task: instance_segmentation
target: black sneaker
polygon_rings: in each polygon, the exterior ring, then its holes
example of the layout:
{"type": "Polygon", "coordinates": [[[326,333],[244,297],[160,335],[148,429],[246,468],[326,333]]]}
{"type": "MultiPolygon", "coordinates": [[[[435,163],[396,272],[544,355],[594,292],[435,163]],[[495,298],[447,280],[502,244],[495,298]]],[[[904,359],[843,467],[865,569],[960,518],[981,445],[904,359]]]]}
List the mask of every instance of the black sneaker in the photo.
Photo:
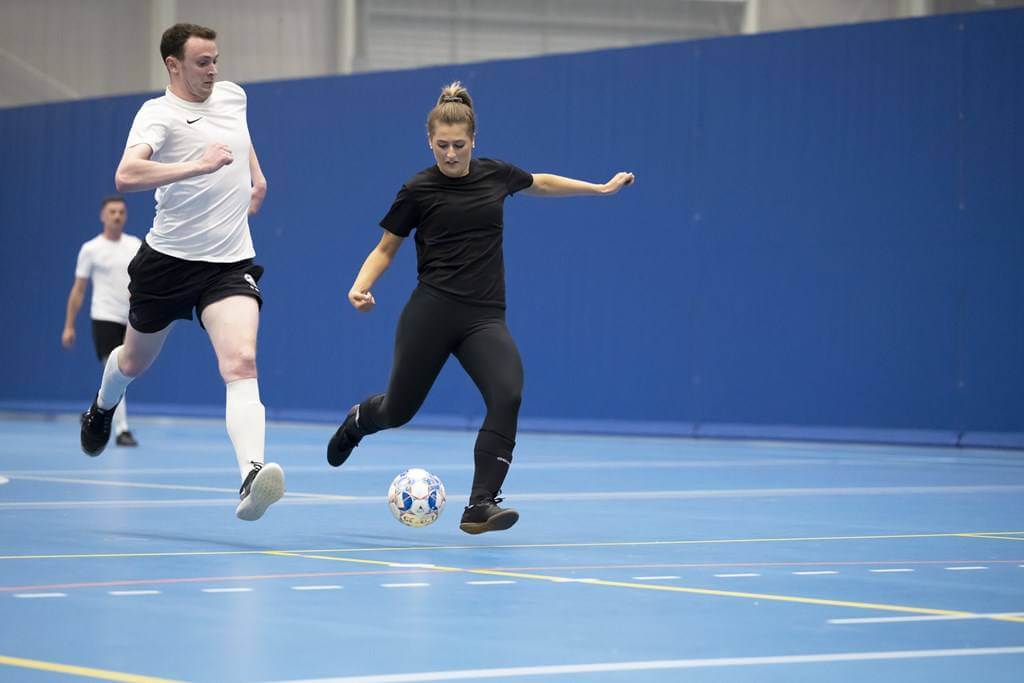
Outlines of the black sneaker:
{"type": "Polygon", "coordinates": [[[335,468],[341,465],[347,460],[353,449],[360,443],[362,436],[357,431],[357,424],[359,409],[359,404],[355,404],[349,411],[345,419],[330,440],[327,449],[327,459],[329,464],[335,468]]]}
{"type": "Polygon", "coordinates": [[[275,463],[261,463],[252,461],[252,467],[240,489],[240,502],[236,509],[236,516],[240,519],[247,521],[254,521],[262,517],[268,507],[279,500],[283,496],[285,489],[285,483],[283,469],[275,463]]]}
{"type": "Polygon", "coordinates": [[[102,409],[97,406],[97,399],[94,399],[89,409],[82,414],[80,419],[81,425],[81,446],[83,451],[92,458],[101,454],[108,443],[111,433],[113,416],[117,405],[109,409],[102,409]]]}
{"type": "Polygon", "coordinates": [[[497,531],[509,529],[518,521],[519,515],[516,510],[501,508],[498,504],[504,499],[495,497],[465,507],[459,527],[463,531],[470,534],[478,534],[490,531],[497,531]]]}
{"type": "Polygon", "coordinates": [[[115,442],[117,446],[132,447],[139,446],[137,441],[129,430],[125,430],[117,435],[115,442]]]}

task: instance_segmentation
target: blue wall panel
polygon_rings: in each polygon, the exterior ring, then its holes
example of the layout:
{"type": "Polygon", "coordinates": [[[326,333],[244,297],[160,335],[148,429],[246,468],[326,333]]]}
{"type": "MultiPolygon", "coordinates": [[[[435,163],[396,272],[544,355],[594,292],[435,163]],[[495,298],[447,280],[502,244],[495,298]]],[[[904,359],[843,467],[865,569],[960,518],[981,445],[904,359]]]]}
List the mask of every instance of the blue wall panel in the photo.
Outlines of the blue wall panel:
{"type": "MultiPolygon", "coordinates": [[[[367,316],[350,309],[345,296],[357,269],[379,237],[378,222],[406,177],[431,163],[423,122],[441,84],[461,78],[474,94],[479,118],[477,155],[502,158],[529,169],[603,181],[618,169],[636,171],[639,183],[613,199],[512,197],[505,206],[509,321],[526,362],[525,423],[769,435],[786,428],[837,434],[854,430],[1024,433],[1024,196],[1018,190],[1024,171],[1024,42],[1024,11],[1012,10],[501,62],[248,85],[250,128],[271,188],[263,212],[251,222],[260,262],[267,266],[260,347],[263,398],[273,415],[340,413],[353,401],[386,385],[396,319],[415,281],[414,247],[408,243],[376,289],[378,308],[367,316]]],[[[59,349],[60,328],[78,246],[98,229],[96,201],[107,192],[133,115],[146,95],[0,111],[4,159],[0,174],[0,282],[5,292],[1,402],[87,403],[100,374],[88,343],[87,312],[79,316],[79,347],[70,354],[59,349]]],[[[223,391],[206,337],[195,324],[179,324],[156,366],[130,389],[131,402],[221,408],[223,391]]],[[[469,425],[484,409],[474,387],[452,360],[425,405],[423,414],[456,416],[469,425]]],[[[153,217],[151,192],[130,196],[129,231],[142,235],[153,217]]]]}

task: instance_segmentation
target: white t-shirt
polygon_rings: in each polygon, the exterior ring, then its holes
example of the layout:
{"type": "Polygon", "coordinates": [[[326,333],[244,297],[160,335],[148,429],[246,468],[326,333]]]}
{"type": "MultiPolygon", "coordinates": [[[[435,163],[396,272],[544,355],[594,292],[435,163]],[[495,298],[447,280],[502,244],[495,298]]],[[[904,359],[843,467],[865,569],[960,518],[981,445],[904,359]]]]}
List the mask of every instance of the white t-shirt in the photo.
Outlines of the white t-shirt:
{"type": "Polygon", "coordinates": [[[152,150],[151,160],[166,163],[184,162],[200,158],[209,143],[222,143],[230,146],[234,161],[210,174],[199,175],[156,188],[156,213],[153,226],[146,236],[146,243],[159,252],[185,260],[216,262],[233,262],[255,256],[248,221],[248,210],[251,194],[251,179],[249,163],[251,143],[246,117],[247,98],[242,88],[234,83],[222,81],[216,83],[210,97],[204,102],[196,103],[183,100],[167,90],[163,96],[146,101],[137,114],[128,137],[126,147],[147,144],[152,150]]]}
{"type": "Polygon", "coordinates": [[[129,308],[129,276],[127,270],[128,266],[140,247],[142,241],[134,236],[123,233],[118,241],[109,240],[102,234],[84,243],[79,251],[75,274],[76,278],[92,279],[91,319],[96,320],[114,322],[127,325],[129,308]]]}

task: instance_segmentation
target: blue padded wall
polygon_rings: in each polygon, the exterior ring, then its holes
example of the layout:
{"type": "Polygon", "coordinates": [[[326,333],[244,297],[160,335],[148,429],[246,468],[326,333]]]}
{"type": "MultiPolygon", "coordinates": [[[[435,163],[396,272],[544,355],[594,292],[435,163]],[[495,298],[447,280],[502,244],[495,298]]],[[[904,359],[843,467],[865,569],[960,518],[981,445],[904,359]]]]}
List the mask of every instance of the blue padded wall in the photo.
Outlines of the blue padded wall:
{"type": "MultiPolygon", "coordinates": [[[[344,297],[360,264],[379,237],[378,223],[405,178],[431,163],[423,126],[441,84],[459,78],[471,89],[480,119],[476,154],[504,159],[527,169],[603,181],[619,170],[635,171],[639,182],[615,198],[510,198],[506,205],[506,259],[510,324],[527,366],[523,425],[709,434],[882,434],[955,439],[967,434],[1024,434],[1024,195],[1018,189],[1024,174],[1024,10],[1010,10],[490,63],[248,85],[250,129],[271,187],[263,212],[251,222],[260,262],[267,266],[259,355],[263,398],[273,416],[339,416],[352,402],[386,386],[396,319],[415,281],[414,246],[409,242],[376,289],[377,311],[358,315],[344,297]]],[[[79,348],[64,353],[58,340],[78,246],[98,230],[97,200],[108,192],[132,117],[146,95],[0,110],[5,163],[0,167],[0,280],[6,295],[0,399],[7,406],[87,404],[100,376],[88,339],[87,311],[79,315],[79,348]]],[[[156,366],[129,390],[131,402],[173,412],[221,411],[223,390],[207,340],[196,324],[179,324],[156,366]]],[[[423,414],[473,425],[484,410],[479,395],[453,359],[422,410],[423,414]]],[[[152,217],[152,193],[130,196],[129,231],[142,236],[152,217]]]]}

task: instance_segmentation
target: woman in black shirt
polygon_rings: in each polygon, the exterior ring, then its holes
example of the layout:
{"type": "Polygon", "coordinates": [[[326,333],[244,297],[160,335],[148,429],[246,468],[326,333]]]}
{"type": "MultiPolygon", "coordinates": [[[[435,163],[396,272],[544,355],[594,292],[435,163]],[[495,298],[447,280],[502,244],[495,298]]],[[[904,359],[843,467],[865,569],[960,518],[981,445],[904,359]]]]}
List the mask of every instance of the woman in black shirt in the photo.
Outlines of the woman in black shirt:
{"type": "Polygon", "coordinates": [[[541,196],[610,195],[634,181],[631,173],[618,173],[605,184],[594,184],[548,174],[531,174],[499,160],[471,158],[475,135],[475,118],[469,93],[457,82],[445,87],[427,120],[428,142],[437,164],[414,175],[402,188],[381,224],[385,232],[362,266],[348,295],[351,305],[365,313],[376,304],[370,289],[390,264],[405,237],[415,229],[419,283],[401,315],[397,326],[394,360],[387,392],[370,397],[352,408],[328,444],[327,457],[332,467],[342,465],[363,436],[405,424],[416,414],[449,355],[454,354],[484,396],[487,412],[475,445],[475,472],[469,501],[459,527],[470,534],[507,529],[519,519],[516,510],[500,508],[498,494],[512,459],[524,376],[519,353],[505,323],[504,271],[502,246],[504,198],[520,191],[541,196]]]}

